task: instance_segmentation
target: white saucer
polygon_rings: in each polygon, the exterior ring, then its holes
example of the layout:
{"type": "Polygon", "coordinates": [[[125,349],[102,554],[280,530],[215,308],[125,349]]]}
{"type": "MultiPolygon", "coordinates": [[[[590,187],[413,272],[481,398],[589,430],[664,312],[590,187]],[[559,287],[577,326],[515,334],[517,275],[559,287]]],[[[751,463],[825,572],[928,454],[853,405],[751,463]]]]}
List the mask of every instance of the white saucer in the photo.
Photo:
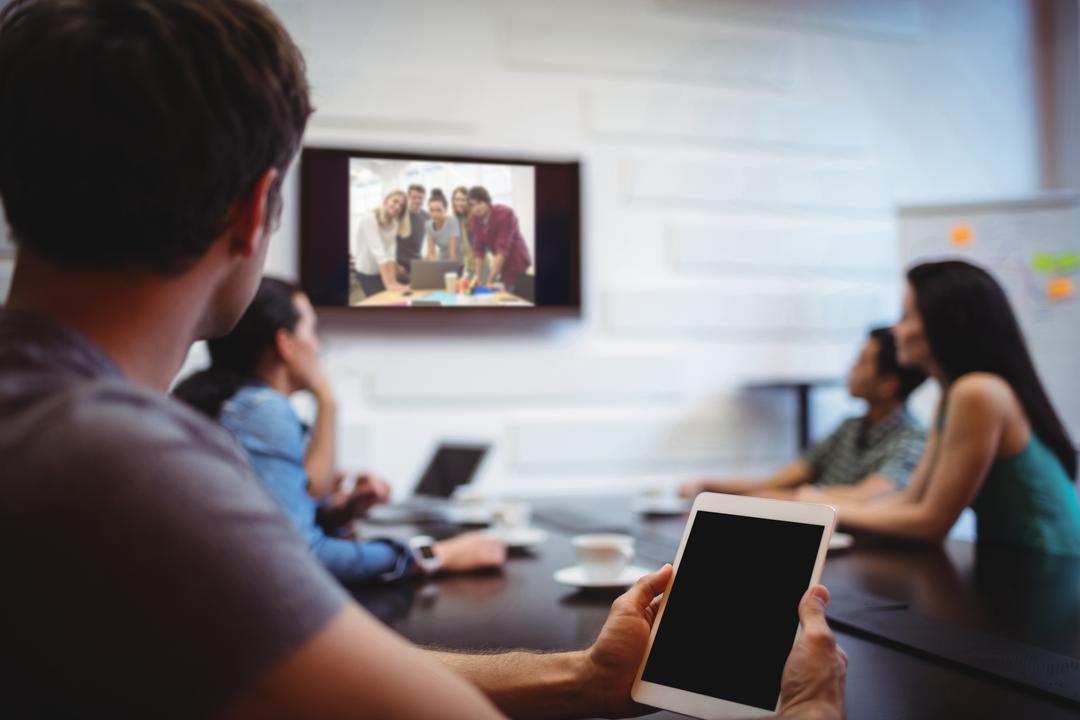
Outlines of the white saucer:
{"type": "Polygon", "coordinates": [[[561,584],[583,589],[616,588],[624,588],[634,584],[638,579],[653,571],[637,566],[630,566],[624,569],[619,577],[610,579],[598,580],[587,578],[584,569],[579,565],[559,569],[554,574],[555,581],[561,584]]]}
{"type": "Polygon", "coordinates": [[[693,502],[688,499],[671,496],[652,497],[644,496],[635,499],[633,506],[635,511],[642,514],[659,515],[681,515],[689,512],[693,502]]]}
{"type": "Polygon", "coordinates": [[[849,548],[854,544],[854,537],[850,534],[839,532],[834,532],[831,537],[829,545],[829,550],[841,550],[849,548]]]}
{"type": "Polygon", "coordinates": [[[461,525],[489,525],[494,519],[494,510],[486,506],[475,506],[457,507],[455,506],[448,509],[446,513],[446,518],[448,522],[461,525]]]}
{"type": "Polygon", "coordinates": [[[510,548],[528,548],[547,541],[548,535],[544,530],[532,527],[492,527],[484,531],[490,536],[502,540],[510,548]]]}

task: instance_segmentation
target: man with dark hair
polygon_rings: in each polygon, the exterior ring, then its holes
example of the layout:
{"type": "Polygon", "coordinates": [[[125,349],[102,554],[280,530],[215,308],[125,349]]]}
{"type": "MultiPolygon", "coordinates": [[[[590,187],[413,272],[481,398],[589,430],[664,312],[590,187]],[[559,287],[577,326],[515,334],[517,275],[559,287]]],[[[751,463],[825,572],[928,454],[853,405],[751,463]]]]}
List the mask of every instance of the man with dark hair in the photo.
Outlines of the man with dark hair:
{"type": "Polygon", "coordinates": [[[402,282],[408,284],[411,275],[412,261],[420,258],[425,232],[426,223],[431,217],[423,207],[426,196],[426,188],[420,184],[412,184],[408,186],[407,199],[407,212],[409,213],[410,231],[409,235],[398,235],[396,257],[398,265],[398,279],[402,282]]]}
{"type": "Polygon", "coordinates": [[[847,419],[827,438],[813,447],[801,458],[785,466],[766,479],[693,481],[682,485],[681,494],[692,497],[704,491],[782,498],[822,499],[831,495],[857,499],[870,499],[898,490],[906,485],[922,454],[926,433],[906,410],[906,399],[927,377],[919,370],[901,367],[897,361],[895,344],[890,328],[879,328],[871,331],[849,373],[848,390],[852,396],[867,401],[866,415],[847,419]]]}
{"type": "Polygon", "coordinates": [[[530,253],[520,230],[517,217],[513,210],[506,205],[494,204],[486,188],[474,185],[468,192],[471,232],[475,258],[473,271],[478,278],[482,276],[486,252],[495,255],[488,284],[503,282],[507,291],[513,293],[518,277],[527,271],[532,264],[530,253]]]}
{"type": "MultiPolygon", "coordinates": [[[[303,541],[257,482],[241,450],[222,428],[163,394],[195,339],[222,335],[232,327],[254,293],[279,205],[279,181],[297,150],[310,109],[302,57],[274,16],[256,0],[13,0],[0,13],[0,192],[19,251],[8,307],[0,311],[0,572],[5,584],[0,609],[0,688],[5,706],[20,716],[285,718],[292,717],[496,717],[499,712],[568,716],[625,715],[636,711],[627,694],[650,630],[652,602],[671,576],[670,567],[647,576],[616,602],[596,644],[584,651],[546,655],[511,653],[481,657],[417,651],[361,610],[311,556],[303,541]]],[[[785,674],[784,713],[793,716],[840,717],[845,662],[824,621],[826,591],[808,591],[799,610],[804,630],[785,674]]]]}

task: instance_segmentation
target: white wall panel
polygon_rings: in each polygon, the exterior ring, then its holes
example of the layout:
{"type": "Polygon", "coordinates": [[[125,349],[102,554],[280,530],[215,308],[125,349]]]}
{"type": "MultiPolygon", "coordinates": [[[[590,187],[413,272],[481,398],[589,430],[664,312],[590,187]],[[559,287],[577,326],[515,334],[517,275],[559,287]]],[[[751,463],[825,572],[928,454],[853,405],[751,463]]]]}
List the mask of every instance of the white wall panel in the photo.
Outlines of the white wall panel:
{"type": "Polygon", "coordinates": [[[470,102],[477,94],[447,84],[430,82],[430,75],[397,73],[388,77],[385,73],[374,74],[357,71],[328,75],[316,94],[317,112],[312,118],[313,128],[342,128],[350,130],[389,130],[401,133],[474,134],[477,130],[475,105],[470,102]]]}
{"type": "Polygon", "coordinates": [[[773,162],[758,162],[733,159],[718,159],[713,162],[685,162],[658,158],[629,160],[626,164],[627,193],[631,202],[643,202],[680,207],[714,208],[718,207],[789,209],[868,212],[884,217],[891,208],[887,184],[875,170],[869,168],[821,167],[773,162]]]}
{"type": "Polygon", "coordinates": [[[506,61],[513,67],[575,73],[586,72],[651,79],[665,79],[711,84],[721,83],[780,87],[790,82],[795,54],[786,38],[773,34],[709,32],[686,28],[677,30],[661,28],[644,23],[635,26],[620,19],[600,27],[590,24],[587,28],[570,23],[554,23],[514,17],[507,25],[507,36],[503,47],[506,61]]]}
{"type": "Polygon", "coordinates": [[[672,411],[628,413],[619,415],[575,413],[557,419],[516,422],[509,429],[511,460],[515,469],[557,466],[613,466],[639,465],[658,467],[683,461],[733,461],[741,458],[789,453],[788,442],[795,425],[788,426],[789,416],[774,399],[742,395],[721,400],[710,412],[698,414],[672,411]]]}
{"type": "Polygon", "coordinates": [[[523,354],[507,349],[482,359],[459,352],[438,357],[404,357],[392,366],[383,367],[373,372],[373,400],[377,403],[395,404],[401,402],[421,403],[427,405],[465,400],[487,403],[571,403],[652,399],[673,401],[685,393],[682,370],[678,359],[671,357],[641,357],[614,355],[599,356],[545,352],[523,354]]]}
{"type": "Polygon", "coordinates": [[[685,143],[716,143],[732,146],[745,145],[781,149],[799,149],[853,155],[864,149],[868,142],[866,121],[851,107],[732,96],[701,95],[691,91],[664,88],[649,92],[613,91],[586,94],[583,104],[586,127],[599,136],[642,141],[667,141],[685,143]]]}
{"type": "Polygon", "coordinates": [[[920,0],[889,0],[868,2],[863,0],[734,0],[658,0],[658,6],[670,12],[705,19],[728,20],[750,20],[772,24],[793,24],[815,29],[873,35],[893,39],[917,39],[925,33],[925,24],[920,0]]]}
{"type": "Polygon", "coordinates": [[[819,333],[848,333],[868,326],[890,316],[891,306],[879,293],[870,290],[826,293],[765,293],[733,292],[722,288],[680,286],[610,289],[606,296],[607,326],[614,331],[637,333],[688,333],[701,332],[719,334],[727,332],[743,335],[802,336],[819,333]]]}
{"type": "Polygon", "coordinates": [[[898,258],[897,241],[893,232],[852,233],[840,230],[806,229],[800,226],[757,228],[731,224],[673,223],[666,228],[666,238],[672,265],[681,270],[699,272],[724,268],[745,270],[770,271],[812,270],[829,273],[874,272],[896,273],[898,258]]]}

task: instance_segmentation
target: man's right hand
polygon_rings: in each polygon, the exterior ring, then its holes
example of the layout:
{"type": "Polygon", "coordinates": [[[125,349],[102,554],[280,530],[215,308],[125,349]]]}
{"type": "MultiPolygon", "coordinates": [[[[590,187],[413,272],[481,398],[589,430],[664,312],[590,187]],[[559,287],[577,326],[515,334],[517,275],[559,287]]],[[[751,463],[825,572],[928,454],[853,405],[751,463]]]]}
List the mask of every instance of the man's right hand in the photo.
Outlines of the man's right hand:
{"type": "Polygon", "coordinates": [[[678,491],[680,496],[684,498],[694,498],[698,495],[706,490],[707,486],[707,482],[703,480],[691,480],[681,484],[678,491]]]}
{"type": "Polygon", "coordinates": [[[764,486],[760,482],[738,479],[728,479],[720,480],[698,479],[683,483],[678,490],[681,497],[692,498],[703,492],[711,492],[738,495],[757,494],[764,486]]]}
{"type": "Polygon", "coordinates": [[[469,532],[434,544],[434,551],[441,561],[440,571],[445,572],[462,572],[474,570],[500,567],[504,564],[507,552],[505,543],[482,532],[469,532]]]}
{"type": "Polygon", "coordinates": [[[787,660],[782,677],[780,717],[807,720],[841,720],[844,716],[844,691],[847,663],[846,653],[838,645],[826,621],[825,613],[830,594],[824,586],[815,585],[803,596],[798,609],[801,627],[801,633],[787,660]]]}

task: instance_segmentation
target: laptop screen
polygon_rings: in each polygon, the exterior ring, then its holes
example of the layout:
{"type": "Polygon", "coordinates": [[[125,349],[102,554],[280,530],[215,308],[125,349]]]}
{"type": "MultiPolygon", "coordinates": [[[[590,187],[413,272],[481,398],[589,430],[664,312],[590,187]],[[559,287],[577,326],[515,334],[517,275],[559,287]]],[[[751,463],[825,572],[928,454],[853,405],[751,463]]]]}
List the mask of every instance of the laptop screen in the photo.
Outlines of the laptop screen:
{"type": "Polygon", "coordinates": [[[414,492],[419,495],[448,498],[458,486],[468,484],[489,448],[487,445],[453,445],[443,444],[438,446],[424,473],[421,477],[414,492]]]}

